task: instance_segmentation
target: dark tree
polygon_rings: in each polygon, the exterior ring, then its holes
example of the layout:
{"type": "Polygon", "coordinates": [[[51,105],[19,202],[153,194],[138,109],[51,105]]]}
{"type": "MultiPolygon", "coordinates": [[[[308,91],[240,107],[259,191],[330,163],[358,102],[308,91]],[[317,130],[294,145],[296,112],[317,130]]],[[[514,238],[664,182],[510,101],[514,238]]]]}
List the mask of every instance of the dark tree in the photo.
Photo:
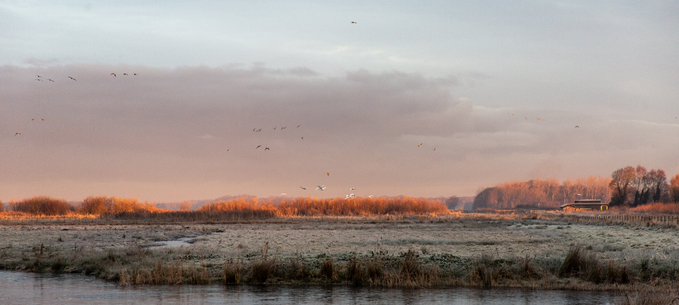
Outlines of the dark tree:
{"type": "Polygon", "coordinates": [[[670,187],[670,199],[672,202],[679,203],[679,174],[678,174],[672,178],[670,184],[669,189],[670,187]]]}
{"type": "Polygon", "coordinates": [[[635,181],[636,175],[636,171],[634,167],[630,166],[616,170],[612,173],[612,179],[610,183],[610,186],[612,190],[611,201],[610,206],[619,206],[628,203],[628,196],[631,189],[635,181]]]}

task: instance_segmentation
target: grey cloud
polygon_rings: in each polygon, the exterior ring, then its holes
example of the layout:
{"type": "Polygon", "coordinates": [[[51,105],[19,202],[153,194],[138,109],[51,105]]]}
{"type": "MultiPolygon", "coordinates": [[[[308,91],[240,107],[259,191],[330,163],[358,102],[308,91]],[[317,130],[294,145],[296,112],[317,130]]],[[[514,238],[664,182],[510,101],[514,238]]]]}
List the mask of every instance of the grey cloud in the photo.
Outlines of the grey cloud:
{"type": "Polygon", "coordinates": [[[375,73],[364,70],[351,72],[342,77],[325,77],[307,68],[273,69],[260,65],[245,68],[236,66],[219,68],[193,67],[162,69],[134,66],[68,65],[24,68],[10,66],[0,67],[0,124],[2,155],[13,162],[3,162],[0,169],[4,174],[1,180],[13,188],[0,190],[13,196],[30,196],[28,190],[64,188],[56,194],[74,199],[95,193],[126,194],[130,191],[143,199],[175,200],[245,193],[260,195],[287,193],[293,195],[342,196],[346,185],[359,185],[368,194],[443,195],[473,193],[478,187],[500,180],[512,180],[525,174],[546,172],[534,168],[556,168],[564,175],[577,175],[579,160],[591,160],[604,153],[609,161],[593,169],[607,176],[608,171],[631,162],[630,155],[620,151],[630,137],[640,139],[639,145],[656,147],[660,165],[672,162],[666,153],[677,141],[670,138],[677,126],[590,118],[554,110],[543,113],[523,109],[485,107],[454,95],[460,83],[455,77],[429,78],[421,75],[397,72],[375,73]],[[326,184],[330,188],[322,194],[300,192],[298,185],[326,184]],[[56,82],[35,81],[36,74],[56,82]],[[257,144],[271,148],[270,152],[256,149],[257,144]],[[167,194],[158,191],[163,185],[170,190],[167,194]],[[549,166],[550,160],[560,160],[557,165],[549,166]],[[575,130],[573,124],[583,124],[582,128],[575,130]],[[620,134],[620,128],[634,130],[620,134]]]}

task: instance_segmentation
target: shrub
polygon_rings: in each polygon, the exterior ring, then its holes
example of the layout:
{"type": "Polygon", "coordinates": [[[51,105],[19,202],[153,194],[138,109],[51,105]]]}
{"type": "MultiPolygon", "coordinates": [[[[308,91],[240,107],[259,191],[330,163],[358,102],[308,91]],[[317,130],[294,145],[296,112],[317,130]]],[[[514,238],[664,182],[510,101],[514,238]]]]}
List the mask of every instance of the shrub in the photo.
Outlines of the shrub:
{"type": "Polygon", "coordinates": [[[44,197],[35,197],[17,202],[10,203],[10,209],[14,211],[38,215],[64,215],[71,211],[72,211],[72,206],[68,204],[65,200],[56,199],[42,196],[44,197]]]}
{"type": "Polygon", "coordinates": [[[254,283],[261,284],[265,283],[275,273],[277,266],[276,262],[273,260],[263,259],[252,264],[251,269],[251,279],[254,283]]]}
{"type": "Polygon", "coordinates": [[[335,278],[335,268],[332,259],[326,259],[321,266],[320,273],[320,275],[326,279],[326,280],[331,281],[335,278]]]}
{"type": "Polygon", "coordinates": [[[236,263],[229,261],[224,264],[224,278],[225,284],[233,284],[237,285],[242,283],[243,273],[243,267],[241,263],[236,263]]]}
{"type": "Polygon", "coordinates": [[[111,216],[117,216],[126,215],[131,216],[136,214],[155,213],[161,211],[152,204],[148,203],[141,203],[134,199],[129,199],[113,197],[88,197],[83,201],[79,210],[80,213],[87,214],[111,216]]]}
{"type": "Polygon", "coordinates": [[[603,282],[612,283],[629,283],[629,275],[626,267],[617,265],[612,262],[604,263],[600,261],[597,257],[583,249],[582,247],[577,246],[570,249],[566,257],[561,265],[558,273],[559,277],[565,277],[574,276],[581,279],[598,284],[603,282]]]}

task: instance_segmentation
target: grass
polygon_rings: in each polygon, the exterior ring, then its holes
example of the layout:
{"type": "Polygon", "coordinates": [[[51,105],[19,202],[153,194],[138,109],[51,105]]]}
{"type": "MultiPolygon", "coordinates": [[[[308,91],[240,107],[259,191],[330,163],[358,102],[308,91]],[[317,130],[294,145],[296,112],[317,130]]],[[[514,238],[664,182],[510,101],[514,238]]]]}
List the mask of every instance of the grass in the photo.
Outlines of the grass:
{"type": "Polygon", "coordinates": [[[679,203],[653,203],[649,204],[643,205],[630,209],[631,212],[638,213],[644,213],[667,214],[679,214],[679,203]]]}
{"type": "Polygon", "coordinates": [[[485,254],[475,259],[454,257],[445,254],[425,255],[413,249],[403,252],[391,254],[382,251],[350,255],[306,257],[299,256],[288,258],[271,256],[266,242],[253,256],[224,257],[221,264],[213,263],[202,265],[198,259],[208,254],[186,250],[156,250],[140,247],[119,248],[106,250],[88,247],[60,248],[54,245],[40,243],[18,253],[20,257],[8,257],[6,249],[0,250],[0,269],[55,273],[83,273],[124,285],[169,285],[223,283],[227,285],[276,285],[281,284],[304,285],[346,285],[358,287],[388,287],[411,288],[442,287],[475,287],[488,289],[502,287],[522,287],[552,289],[620,289],[642,285],[665,285],[675,283],[677,276],[676,268],[650,260],[634,263],[600,259],[592,251],[582,247],[573,247],[561,257],[537,259],[525,256],[500,258],[485,254]],[[184,261],[184,257],[194,257],[184,261]]]}

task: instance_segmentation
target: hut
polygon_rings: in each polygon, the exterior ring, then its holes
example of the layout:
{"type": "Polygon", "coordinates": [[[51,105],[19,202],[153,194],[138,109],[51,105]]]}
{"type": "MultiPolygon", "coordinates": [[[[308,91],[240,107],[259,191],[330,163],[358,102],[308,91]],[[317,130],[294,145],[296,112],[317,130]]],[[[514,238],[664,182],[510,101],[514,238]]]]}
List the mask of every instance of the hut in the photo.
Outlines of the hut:
{"type": "Polygon", "coordinates": [[[601,199],[578,199],[572,203],[568,203],[561,205],[561,209],[566,212],[587,211],[607,211],[609,207],[609,203],[603,203],[601,199]]]}

